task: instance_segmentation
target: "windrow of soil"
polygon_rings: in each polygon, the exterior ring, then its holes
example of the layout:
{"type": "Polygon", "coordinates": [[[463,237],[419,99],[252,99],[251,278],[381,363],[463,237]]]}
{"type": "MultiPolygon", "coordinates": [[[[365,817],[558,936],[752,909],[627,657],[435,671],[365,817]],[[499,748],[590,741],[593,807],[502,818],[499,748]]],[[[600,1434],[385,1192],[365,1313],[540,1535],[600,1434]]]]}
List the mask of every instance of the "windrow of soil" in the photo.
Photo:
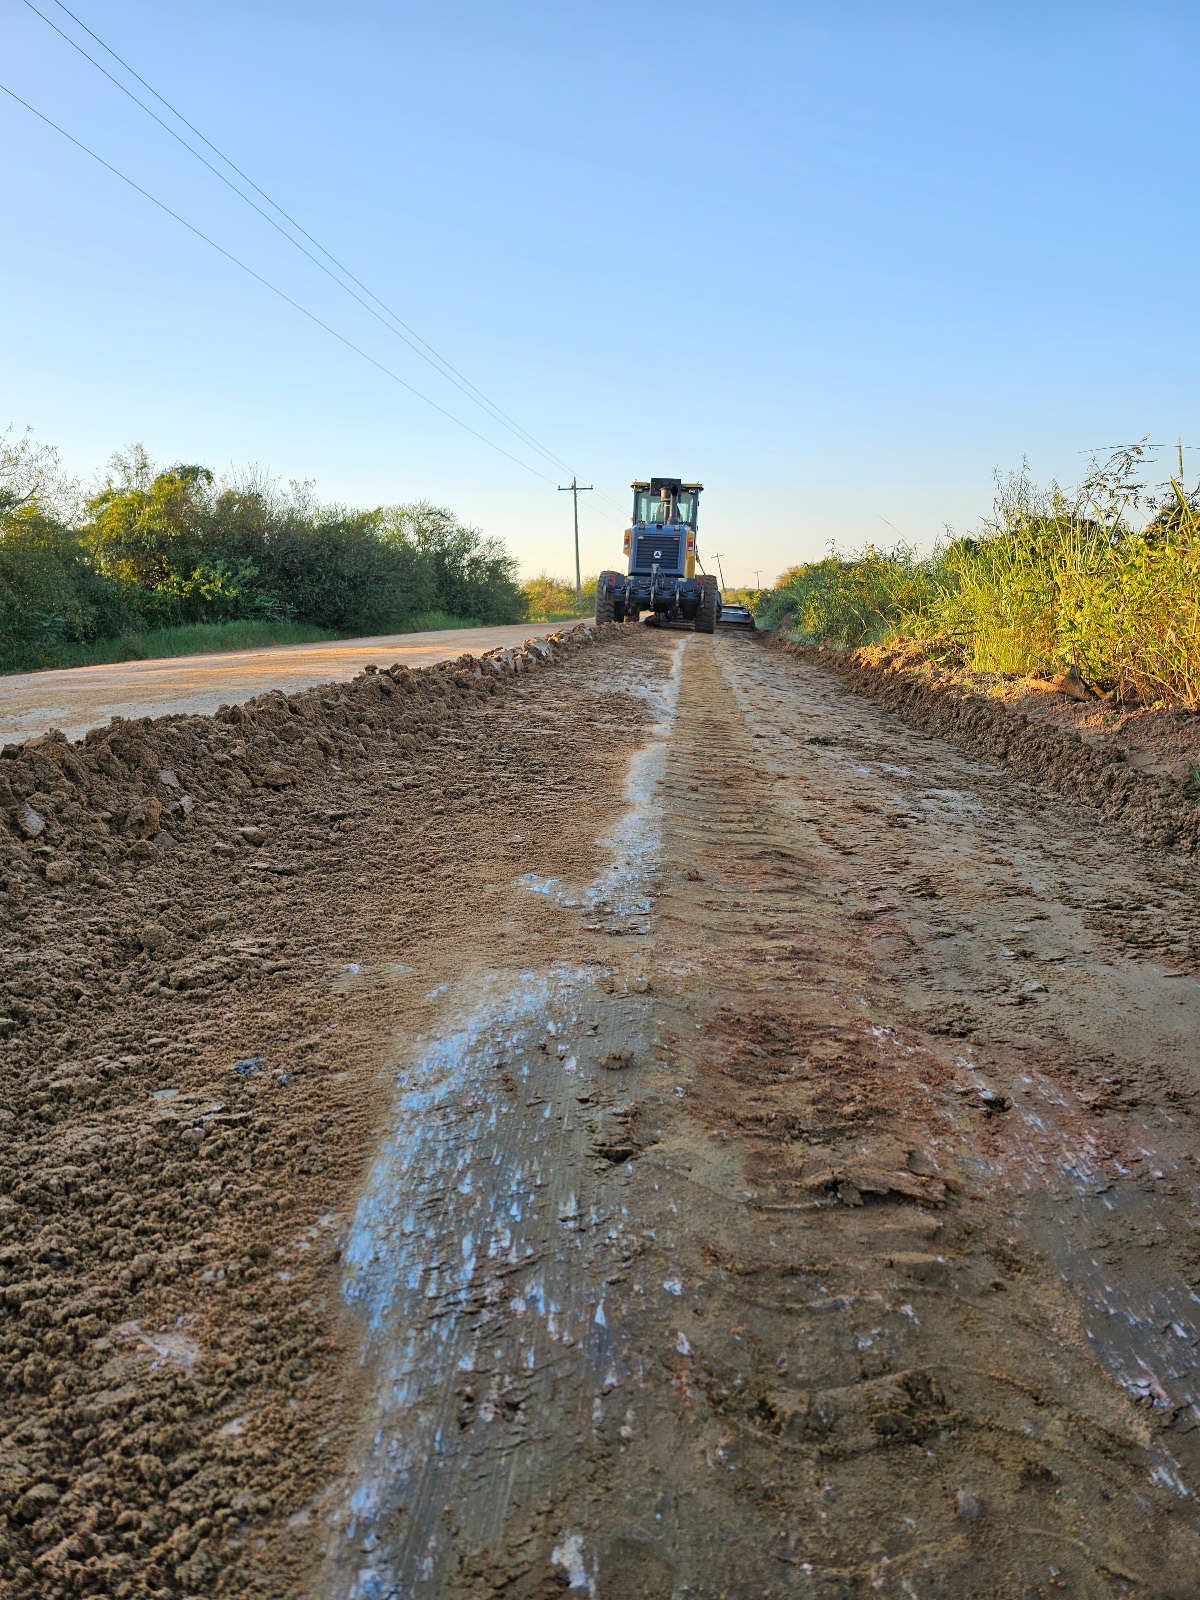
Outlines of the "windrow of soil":
{"type": "Polygon", "coordinates": [[[592,630],[574,629],[480,656],[466,655],[430,668],[370,667],[348,683],[326,685],[289,695],[276,691],[219,710],[215,717],[178,715],[130,720],[117,717],[73,744],[57,729],[23,744],[5,744],[0,754],[0,836],[7,848],[5,891],[10,909],[41,883],[60,890],[83,872],[95,880],[109,862],[145,863],[222,823],[222,807],[253,790],[286,791],[302,784],[306,772],[327,762],[344,765],[364,756],[371,741],[387,737],[401,756],[415,756],[426,731],[464,703],[498,693],[503,679],[533,671],[562,655],[591,647],[602,636],[592,630]]]}
{"type": "MultiPolygon", "coordinates": [[[[491,926],[494,896],[528,865],[529,852],[577,870],[595,828],[566,788],[574,775],[606,804],[622,780],[596,759],[579,696],[598,654],[628,649],[633,629],[572,630],[510,650],[424,669],[370,669],[351,682],[225,708],[216,716],[117,721],[73,745],[56,733],[2,751],[0,787],[0,1595],[18,1600],[232,1595],[278,1600],[313,1563],[308,1503],[336,1467],[355,1413],[338,1285],[338,1220],[374,1147],[388,1091],[386,1065],[401,985],[434,985],[453,972],[462,926],[491,926]]],[[[614,694],[615,713],[633,730],[645,708],[614,694]]]]}
{"type": "MultiPolygon", "coordinates": [[[[837,674],[857,692],[872,697],[911,725],[948,740],[972,754],[1003,765],[1020,777],[1096,809],[1104,823],[1120,826],[1154,848],[1200,858],[1200,802],[1187,761],[1142,761],[1129,718],[1112,713],[1114,724],[1125,723],[1108,735],[1091,727],[1098,710],[1095,702],[1084,708],[1068,694],[1045,689],[1037,693],[1035,709],[977,688],[965,676],[932,669],[920,650],[869,646],[847,651],[796,643],[775,632],[762,635],[771,645],[837,674]]],[[[1194,732],[1191,714],[1178,713],[1173,720],[1186,719],[1187,729],[1174,731],[1173,742],[1186,745],[1194,732]]],[[[1142,712],[1139,720],[1149,722],[1156,714],[1142,712]]]]}

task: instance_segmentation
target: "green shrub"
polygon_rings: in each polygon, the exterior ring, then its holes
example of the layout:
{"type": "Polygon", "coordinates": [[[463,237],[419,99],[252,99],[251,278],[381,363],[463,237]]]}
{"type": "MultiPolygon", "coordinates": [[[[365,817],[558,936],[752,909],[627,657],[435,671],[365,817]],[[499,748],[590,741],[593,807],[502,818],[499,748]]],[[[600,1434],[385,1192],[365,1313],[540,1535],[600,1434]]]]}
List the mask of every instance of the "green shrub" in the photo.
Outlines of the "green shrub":
{"type": "Polygon", "coordinates": [[[579,615],[590,616],[594,611],[598,575],[586,576],[582,582],[582,613],[579,608],[576,586],[572,579],[553,577],[544,572],[526,581],[522,586],[529,618],[538,621],[556,621],[572,619],[579,615]]]}
{"type": "Polygon", "coordinates": [[[791,568],[780,576],[774,589],[762,592],[755,607],[757,618],[767,627],[787,625],[796,637],[808,642],[831,641],[847,646],[876,642],[892,634],[905,618],[916,615],[931,602],[938,589],[934,568],[903,546],[886,553],[870,545],[855,554],[843,557],[833,552],[824,560],[791,568]]]}
{"type": "Polygon", "coordinates": [[[113,457],[103,485],[86,499],[59,478],[54,452],[4,434],[0,436],[0,671],[65,662],[68,647],[109,640],[112,648],[96,659],[128,659],[140,634],[184,639],[176,630],[242,623],[296,624],[329,636],[369,635],[479,622],[516,622],[527,614],[527,599],[516,580],[516,564],[501,542],[461,523],[451,511],[424,502],[366,510],[317,504],[304,484],[284,491],[258,473],[220,484],[204,466],[183,463],[160,471],[139,446],[113,457]]]}

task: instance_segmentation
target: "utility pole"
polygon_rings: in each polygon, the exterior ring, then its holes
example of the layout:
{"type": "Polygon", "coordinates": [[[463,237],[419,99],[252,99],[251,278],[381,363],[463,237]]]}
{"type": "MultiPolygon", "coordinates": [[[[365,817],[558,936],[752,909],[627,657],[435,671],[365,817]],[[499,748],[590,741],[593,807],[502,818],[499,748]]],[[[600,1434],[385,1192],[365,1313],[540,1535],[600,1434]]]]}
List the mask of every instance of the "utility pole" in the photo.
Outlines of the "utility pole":
{"type": "Polygon", "coordinates": [[[726,587],[721,564],[721,553],[714,553],[713,558],[718,566],[718,570],[722,591],[726,587]]]}
{"type": "Polygon", "coordinates": [[[579,486],[574,475],[570,486],[558,486],[559,492],[571,492],[573,497],[575,557],[577,588],[577,612],[582,617],[583,610],[578,521],[578,493],[591,491],[594,486],[579,486]]]}

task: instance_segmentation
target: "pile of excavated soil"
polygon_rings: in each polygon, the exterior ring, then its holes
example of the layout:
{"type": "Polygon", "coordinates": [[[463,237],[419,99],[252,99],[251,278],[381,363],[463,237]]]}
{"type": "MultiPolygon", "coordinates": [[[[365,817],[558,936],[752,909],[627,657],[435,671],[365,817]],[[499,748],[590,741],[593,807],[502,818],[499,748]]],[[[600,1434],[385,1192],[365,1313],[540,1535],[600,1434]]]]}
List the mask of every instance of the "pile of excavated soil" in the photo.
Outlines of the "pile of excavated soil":
{"type": "Polygon", "coordinates": [[[912,725],[949,740],[979,757],[1004,764],[1018,775],[1097,809],[1103,821],[1129,830],[1154,847],[1200,857],[1200,801],[1191,767],[1200,762],[1200,717],[1159,708],[1121,709],[1029,681],[986,678],[932,667],[920,649],[869,647],[848,651],[796,644],[775,633],[762,636],[774,645],[837,674],[859,693],[870,695],[912,725]]]}
{"type": "MultiPolygon", "coordinates": [[[[0,1592],[21,1600],[75,1596],[279,1596],[312,1564],[307,1505],[339,1461],[356,1378],[340,1344],[332,1205],[346,1202],[370,1153],[387,1091],[388,1015],[354,987],[367,969],[399,980],[418,962],[453,970],[444,913],[487,921],[492,881],[510,883],[532,847],[580,867],[592,842],[571,784],[573,764],[591,792],[619,794],[622,770],[593,756],[594,732],[571,699],[598,652],[635,647],[636,632],[616,627],[577,631],[425,670],[369,670],[351,682],[226,708],[216,716],[116,722],[74,745],[56,734],[4,749],[0,767],[0,927],[4,941],[0,993],[0,1592]],[[539,688],[542,667],[552,667],[557,720],[550,738],[539,688]]],[[[612,714],[635,730],[646,708],[629,696],[611,696],[612,714]]]]}

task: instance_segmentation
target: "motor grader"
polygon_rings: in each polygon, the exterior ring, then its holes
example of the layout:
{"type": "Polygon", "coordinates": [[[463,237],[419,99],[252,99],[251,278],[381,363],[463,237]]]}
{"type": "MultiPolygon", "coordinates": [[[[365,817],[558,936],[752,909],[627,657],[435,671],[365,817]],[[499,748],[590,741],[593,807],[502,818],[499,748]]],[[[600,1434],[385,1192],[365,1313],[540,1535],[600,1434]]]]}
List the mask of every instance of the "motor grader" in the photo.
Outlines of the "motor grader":
{"type": "Polygon", "coordinates": [[[597,582],[595,621],[637,621],[643,612],[657,625],[692,624],[697,632],[713,633],[719,625],[754,629],[754,616],[742,605],[724,604],[716,576],[703,573],[697,542],[698,500],[704,486],[666,477],[633,481],[633,523],[624,536],[624,551],[628,559],[627,572],[604,571],[597,582]]]}

